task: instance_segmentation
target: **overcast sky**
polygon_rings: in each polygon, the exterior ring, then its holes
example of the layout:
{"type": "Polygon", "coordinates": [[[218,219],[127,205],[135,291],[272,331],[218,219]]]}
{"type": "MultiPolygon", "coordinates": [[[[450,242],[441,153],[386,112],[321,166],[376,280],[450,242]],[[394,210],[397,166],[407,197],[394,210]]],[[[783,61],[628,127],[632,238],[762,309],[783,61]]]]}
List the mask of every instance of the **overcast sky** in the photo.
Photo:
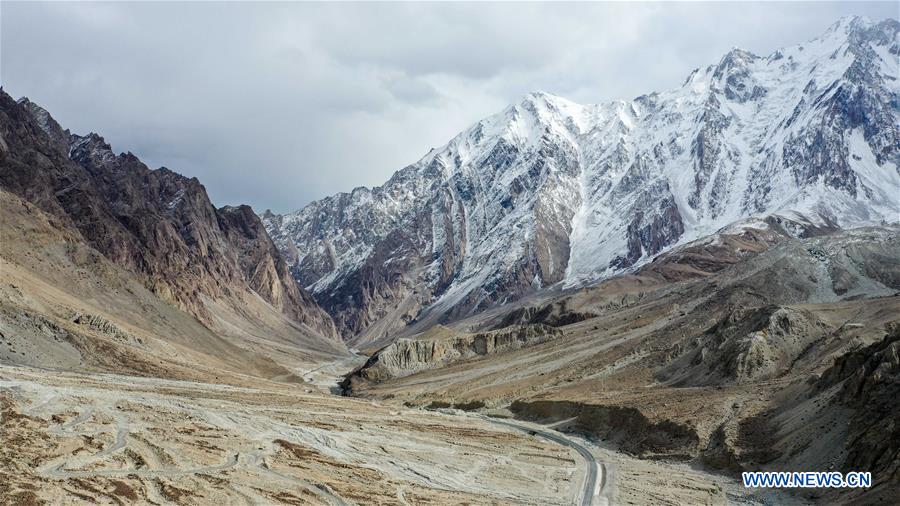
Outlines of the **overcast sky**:
{"type": "Polygon", "coordinates": [[[16,98],[24,95],[47,108],[62,125],[77,133],[97,131],[118,151],[132,151],[153,168],[164,166],[202,180],[216,205],[250,203],[257,210],[291,211],[328,194],[383,183],[392,173],[448,141],[457,132],[533,90],[544,90],[584,103],[603,102],[677,87],[692,69],[717,62],[732,46],[764,55],[781,46],[800,43],[818,35],[840,16],[859,13],[875,20],[897,16],[897,3],[678,3],[541,4],[103,3],[3,3],[0,7],[0,83],[16,98]]]}

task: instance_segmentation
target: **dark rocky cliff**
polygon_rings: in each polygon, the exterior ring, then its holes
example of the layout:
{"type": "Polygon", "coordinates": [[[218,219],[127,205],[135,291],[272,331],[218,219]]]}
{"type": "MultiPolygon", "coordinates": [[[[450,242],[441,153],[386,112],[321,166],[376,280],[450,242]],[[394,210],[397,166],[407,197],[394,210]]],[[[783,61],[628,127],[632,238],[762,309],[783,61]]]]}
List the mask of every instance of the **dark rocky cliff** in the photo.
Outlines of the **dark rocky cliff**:
{"type": "Polygon", "coordinates": [[[206,324],[211,326],[212,318],[204,304],[203,297],[239,305],[239,294],[251,290],[288,317],[322,336],[337,339],[337,334],[332,320],[292,278],[282,257],[268,236],[259,219],[248,206],[214,208],[204,187],[196,178],[187,178],[166,168],[151,170],[131,153],[115,154],[102,137],[93,133],[84,136],[74,135],[65,130],[42,108],[26,99],[17,102],[4,92],[0,94],[0,187],[30,201],[80,232],[88,244],[116,263],[140,275],[148,287],[160,297],[187,311],[206,324]]]}

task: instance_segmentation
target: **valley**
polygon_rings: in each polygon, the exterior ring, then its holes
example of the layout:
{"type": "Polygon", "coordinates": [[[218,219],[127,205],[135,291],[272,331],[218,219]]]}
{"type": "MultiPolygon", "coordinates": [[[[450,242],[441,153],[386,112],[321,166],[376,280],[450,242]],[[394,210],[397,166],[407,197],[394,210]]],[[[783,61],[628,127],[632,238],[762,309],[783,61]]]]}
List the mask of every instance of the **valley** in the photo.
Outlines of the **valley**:
{"type": "Polygon", "coordinates": [[[378,186],[333,195],[284,215],[240,205],[215,206],[201,182],[164,167],[152,169],[131,152],[117,152],[100,134],[73,134],[37,103],[0,91],[0,504],[398,504],[674,505],[693,504],[887,504],[895,501],[900,482],[900,146],[897,61],[900,50],[900,22],[848,16],[812,40],[760,56],[734,48],[716,64],[693,71],[680,88],[607,104],[583,105],[538,91],[470,127],[378,186]],[[741,486],[743,471],[869,471],[873,486],[861,489],[754,489],[741,486]]]}
{"type": "Polygon", "coordinates": [[[469,414],[411,409],[393,403],[339,398],[275,383],[248,387],[102,374],[55,373],[29,368],[3,366],[0,370],[0,394],[5,446],[0,456],[4,503],[23,504],[86,502],[194,504],[198,502],[309,504],[498,504],[579,504],[718,503],[734,500],[752,504],[763,502],[723,476],[682,466],[633,458],[576,436],[555,436],[575,440],[599,461],[598,495],[582,500],[588,463],[575,449],[533,434],[539,431],[555,432],[536,424],[489,419],[469,414]]]}

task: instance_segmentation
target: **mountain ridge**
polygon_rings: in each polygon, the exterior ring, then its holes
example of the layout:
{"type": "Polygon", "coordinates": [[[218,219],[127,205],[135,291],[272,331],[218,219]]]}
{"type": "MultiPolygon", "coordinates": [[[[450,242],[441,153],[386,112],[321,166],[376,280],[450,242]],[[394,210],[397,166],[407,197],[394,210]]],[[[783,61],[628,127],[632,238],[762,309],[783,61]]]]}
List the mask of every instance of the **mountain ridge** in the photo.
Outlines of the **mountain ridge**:
{"type": "Polygon", "coordinates": [[[811,222],[846,227],[899,221],[900,207],[894,196],[900,191],[897,64],[899,22],[844,18],[808,43],[780,49],[763,58],[735,48],[715,64],[694,71],[678,89],[600,105],[582,105],[538,91],[456,135],[451,141],[397,172],[382,187],[359,188],[317,201],[292,214],[261,214],[263,223],[291,265],[293,275],[328,310],[345,333],[366,341],[400,329],[428,308],[438,308],[452,319],[548,286],[581,286],[644,263],[673,246],[702,237],[743,218],[776,214],[811,222]]]}
{"type": "MultiPolygon", "coordinates": [[[[59,227],[75,230],[85,243],[114,263],[134,273],[158,297],[188,313],[210,329],[221,327],[227,315],[240,314],[238,320],[260,326],[289,341],[310,342],[312,347],[337,352],[343,347],[331,319],[295,281],[257,216],[248,206],[214,208],[200,180],[186,177],[164,167],[152,171],[131,152],[116,154],[103,138],[95,133],[80,136],[63,129],[45,109],[25,98],[15,101],[6,93],[0,91],[0,125],[3,142],[0,151],[0,187],[56,217],[59,227]]],[[[231,321],[227,333],[241,334],[231,321]]]]}

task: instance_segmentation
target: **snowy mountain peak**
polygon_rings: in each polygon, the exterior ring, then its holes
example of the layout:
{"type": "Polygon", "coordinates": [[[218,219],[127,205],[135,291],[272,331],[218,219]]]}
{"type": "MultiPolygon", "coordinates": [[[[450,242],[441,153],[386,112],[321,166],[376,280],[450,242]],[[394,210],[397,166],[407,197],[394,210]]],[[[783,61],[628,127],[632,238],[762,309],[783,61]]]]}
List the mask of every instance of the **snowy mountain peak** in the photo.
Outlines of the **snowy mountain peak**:
{"type": "Polygon", "coordinates": [[[558,101],[565,102],[569,102],[568,100],[557,95],[540,90],[536,90],[526,94],[520,102],[543,103],[552,103],[558,101]]]}
{"type": "Polygon", "coordinates": [[[526,94],[522,100],[518,102],[518,106],[533,110],[548,117],[550,116],[570,113],[576,109],[580,109],[582,106],[574,102],[563,97],[542,91],[537,91],[526,94]]]}
{"type": "Polygon", "coordinates": [[[751,52],[735,47],[734,47],[722,57],[718,66],[720,68],[744,67],[756,61],[759,57],[751,52]]]}
{"type": "Polygon", "coordinates": [[[848,34],[854,31],[868,29],[874,24],[871,19],[865,16],[849,15],[840,18],[827,29],[821,37],[827,37],[833,34],[848,34]]]}
{"type": "Polygon", "coordinates": [[[810,220],[847,227],[900,220],[900,120],[897,67],[899,25],[894,19],[876,23],[860,18],[844,18],[816,39],[759,57],[746,50],[732,49],[715,64],[692,72],[681,87],[624,101],[582,105],[545,92],[534,92],[471,127],[396,174],[382,187],[329,197],[283,217],[263,216],[268,229],[293,264],[293,272],[349,333],[380,334],[427,315],[450,317],[481,309],[548,286],[577,286],[638,266],[670,248],[715,232],[738,220],[769,214],[803,215],[810,220]]]}

